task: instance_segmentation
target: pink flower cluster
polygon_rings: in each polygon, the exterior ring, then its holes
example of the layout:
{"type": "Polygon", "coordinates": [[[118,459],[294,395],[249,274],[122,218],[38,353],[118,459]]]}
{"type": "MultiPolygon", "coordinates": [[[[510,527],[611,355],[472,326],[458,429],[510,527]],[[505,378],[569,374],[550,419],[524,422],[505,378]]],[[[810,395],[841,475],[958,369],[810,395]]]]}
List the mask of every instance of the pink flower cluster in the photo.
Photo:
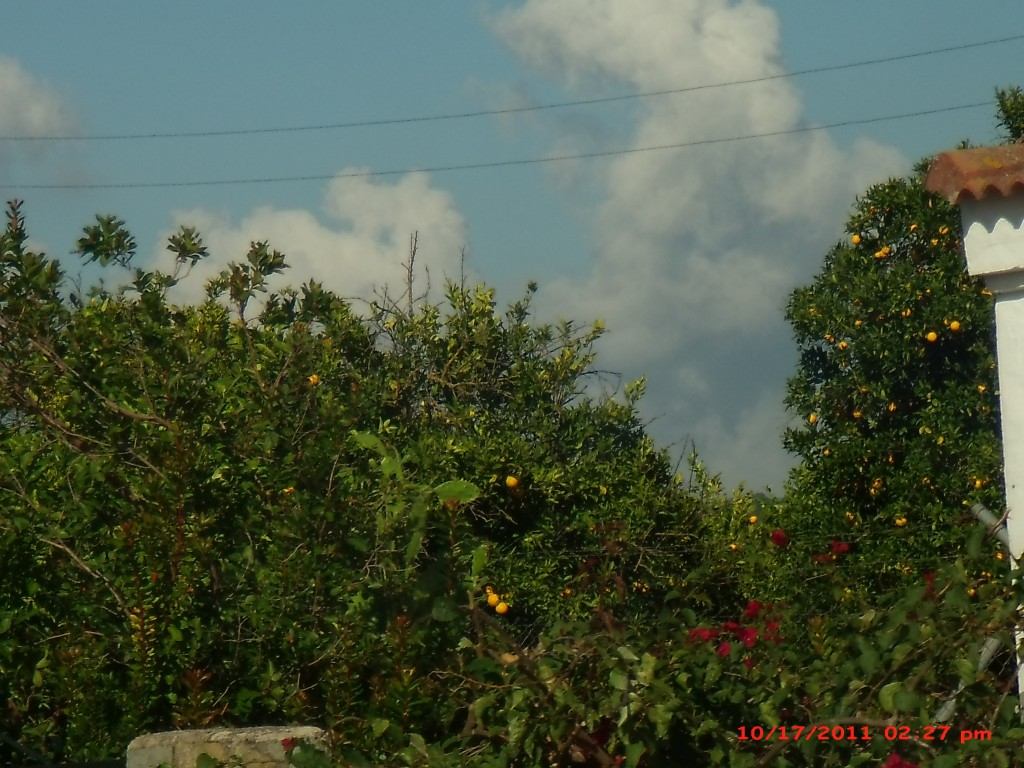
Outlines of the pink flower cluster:
{"type": "MultiPolygon", "coordinates": [[[[778,614],[772,614],[773,605],[750,600],[741,618],[746,622],[754,622],[761,618],[762,623],[760,628],[734,621],[726,621],[718,628],[696,628],[689,631],[690,642],[708,642],[719,641],[715,651],[719,656],[726,657],[731,653],[733,639],[749,649],[755,648],[759,635],[764,640],[780,643],[783,639],[779,632],[778,614]]],[[[752,658],[744,658],[744,664],[749,668],[753,666],[752,658]]]]}

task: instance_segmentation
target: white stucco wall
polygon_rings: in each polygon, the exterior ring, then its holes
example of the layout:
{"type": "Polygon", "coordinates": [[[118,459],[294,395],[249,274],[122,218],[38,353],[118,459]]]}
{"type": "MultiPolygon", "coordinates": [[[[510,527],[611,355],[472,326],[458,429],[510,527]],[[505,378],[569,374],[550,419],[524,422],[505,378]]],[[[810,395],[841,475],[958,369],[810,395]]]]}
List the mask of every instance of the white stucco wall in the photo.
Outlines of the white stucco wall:
{"type": "MultiPolygon", "coordinates": [[[[996,337],[1007,517],[1006,523],[1012,567],[1017,568],[1024,549],[1024,194],[1009,197],[995,196],[978,201],[970,199],[960,203],[965,249],[969,273],[982,277],[995,297],[996,337]]],[[[1015,634],[1018,645],[1018,690],[1021,714],[1024,718],[1024,667],[1020,650],[1024,634],[1019,631],[1015,634]]]]}
{"type": "Polygon", "coordinates": [[[1024,194],[1009,197],[995,196],[980,200],[966,199],[960,204],[968,271],[982,278],[996,297],[995,315],[1006,499],[1009,512],[1007,523],[1011,556],[1017,559],[1024,551],[1024,194]]]}

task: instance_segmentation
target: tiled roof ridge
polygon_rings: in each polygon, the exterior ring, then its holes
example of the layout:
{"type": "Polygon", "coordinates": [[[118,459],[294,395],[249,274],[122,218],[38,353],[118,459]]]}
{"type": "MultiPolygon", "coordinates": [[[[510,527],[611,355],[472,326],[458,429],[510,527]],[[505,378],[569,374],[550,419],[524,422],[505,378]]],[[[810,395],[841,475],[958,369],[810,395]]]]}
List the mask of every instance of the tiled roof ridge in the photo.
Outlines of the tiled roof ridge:
{"type": "Polygon", "coordinates": [[[939,154],[933,159],[925,181],[926,189],[941,195],[955,205],[969,198],[977,200],[993,196],[1007,197],[1019,191],[1024,191],[1024,144],[1016,144],[951,151],[939,154]]]}

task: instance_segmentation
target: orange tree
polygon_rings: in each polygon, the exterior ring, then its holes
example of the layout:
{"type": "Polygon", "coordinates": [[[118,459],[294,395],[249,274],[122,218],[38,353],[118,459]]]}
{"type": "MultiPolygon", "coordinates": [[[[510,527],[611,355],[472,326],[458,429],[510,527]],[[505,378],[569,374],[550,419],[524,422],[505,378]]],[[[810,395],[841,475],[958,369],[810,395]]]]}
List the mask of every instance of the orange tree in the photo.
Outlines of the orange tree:
{"type": "MultiPolygon", "coordinates": [[[[869,591],[891,587],[907,577],[919,582],[940,560],[954,557],[962,548],[962,524],[972,519],[969,506],[979,502],[994,510],[1002,507],[1001,460],[991,292],[966,273],[957,210],[922,187],[927,162],[920,164],[912,176],[875,185],[859,198],[846,224],[847,238],[832,248],[814,282],[793,292],[787,310],[799,350],[799,367],[788,387],[787,404],[803,423],[787,432],[784,444],[802,459],[788,481],[785,514],[777,520],[792,541],[790,561],[801,575],[785,574],[790,583],[807,583],[824,605],[851,590],[869,591]]],[[[1000,122],[1019,131],[1020,90],[998,91],[1000,122]]]]}
{"type": "MultiPolygon", "coordinates": [[[[124,290],[66,294],[59,264],[29,249],[21,204],[13,203],[0,245],[0,550],[0,689],[10,738],[31,749],[83,760],[114,754],[140,731],[217,723],[324,722],[354,749],[371,750],[407,727],[431,741],[461,727],[464,715],[444,692],[462,663],[457,642],[472,630],[467,594],[525,643],[556,619],[591,620],[604,627],[659,613],[662,599],[701,557],[693,523],[701,503],[676,481],[665,453],[654,450],[634,411],[643,385],[632,385],[622,398],[580,396],[600,330],[529,325],[528,296],[499,315],[489,289],[450,285],[445,308],[425,303],[401,306],[383,296],[366,319],[315,282],[270,295],[257,312],[252,300],[286,264],[283,255],[261,242],[207,285],[208,299],[195,307],[170,304],[166,290],[207,253],[198,232],[184,227],[168,241],[179,267],[173,275],[138,270],[124,290]],[[500,598],[487,606],[486,583],[500,598]]],[[[130,266],[136,244],[119,219],[100,216],[77,243],[84,259],[130,266]]]]}

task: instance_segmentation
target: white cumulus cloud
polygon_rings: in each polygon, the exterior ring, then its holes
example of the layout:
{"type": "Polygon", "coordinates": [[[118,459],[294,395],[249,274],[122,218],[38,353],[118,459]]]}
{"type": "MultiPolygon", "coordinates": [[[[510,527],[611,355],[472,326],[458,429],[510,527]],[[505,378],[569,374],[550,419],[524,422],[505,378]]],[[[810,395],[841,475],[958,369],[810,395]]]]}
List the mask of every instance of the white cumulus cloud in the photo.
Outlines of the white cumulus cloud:
{"type": "MultiPolygon", "coordinates": [[[[785,378],[794,372],[795,355],[783,311],[789,291],[811,278],[840,229],[854,198],[867,184],[906,170],[909,163],[895,151],[864,139],[843,150],[824,132],[811,131],[618,156],[599,166],[593,177],[602,195],[593,225],[595,248],[590,273],[582,280],[557,280],[541,287],[537,308],[579,320],[603,318],[610,330],[601,347],[601,367],[621,370],[628,377],[649,376],[646,414],[657,418],[651,430],[664,442],[693,440],[711,470],[721,472],[727,483],[778,487],[790,461],[781,447],[780,434],[788,418],[782,406],[785,378]]],[[[495,16],[494,29],[523,59],[540,71],[560,78],[568,89],[647,92],[763,78],[761,82],[704,89],[637,100],[630,148],[725,139],[793,129],[804,126],[800,90],[784,74],[776,13],[756,0],[640,0],[632,4],[613,0],[528,0],[495,16]]],[[[559,145],[579,138],[566,133],[559,145]]]]}
{"type": "MultiPolygon", "coordinates": [[[[16,59],[0,55],[0,135],[14,137],[37,137],[59,135],[67,131],[73,122],[71,111],[59,94],[50,86],[24,69],[16,59]]],[[[43,150],[45,145],[38,142],[3,142],[0,146],[0,163],[9,160],[14,151],[37,154],[43,150]]]]}
{"type": "MultiPolygon", "coordinates": [[[[177,211],[173,214],[174,226],[191,226],[199,230],[211,256],[200,262],[170,295],[175,302],[190,303],[202,300],[206,281],[227,267],[229,262],[243,262],[252,242],[265,241],[285,255],[289,269],[267,282],[274,291],[288,284],[297,287],[313,278],[345,298],[368,300],[386,285],[393,298],[403,294],[411,237],[417,233],[416,284],[418,294],[426,287],[428,275],[435,295],[446,277],[459,277],[462,251],[468,244],[467,225],[449,193],[432,185],[426,173],[411,173],[392,181],[381,181],[368,176],[344,177],[363,169],[345,168],[329,184],[320,218],[307,210],[259,207],[237,222],[216,212],[200,209],[177,211]]],[[[168,271],[166,253],[155,258],[168,271]]]]}

